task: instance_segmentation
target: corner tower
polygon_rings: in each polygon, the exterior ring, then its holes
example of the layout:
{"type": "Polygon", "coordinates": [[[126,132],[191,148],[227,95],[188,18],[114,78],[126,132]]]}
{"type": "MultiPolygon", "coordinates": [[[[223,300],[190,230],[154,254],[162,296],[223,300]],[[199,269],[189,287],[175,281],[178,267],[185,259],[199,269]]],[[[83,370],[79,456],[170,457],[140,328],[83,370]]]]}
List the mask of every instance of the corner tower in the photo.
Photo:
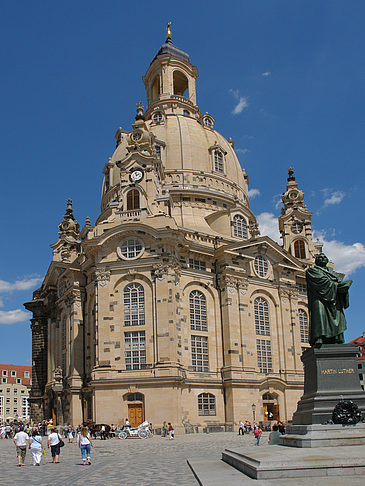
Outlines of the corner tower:
{"type": "Polygon", "coordinates": [[[279,230],[282,236],[284,249],[297,258],[311,264],[314,260],[314,255],[321,251],[321,244],[314,244],[312,239],[311,220],[312,214],[304,203],[304,194],[302,190],[298,189],[298,185],[295,179],[293,167],[289,167],[288,171],[287,186],[286,191],[282,196],[282,201],[284,206],[279,217],[279,230]]]}

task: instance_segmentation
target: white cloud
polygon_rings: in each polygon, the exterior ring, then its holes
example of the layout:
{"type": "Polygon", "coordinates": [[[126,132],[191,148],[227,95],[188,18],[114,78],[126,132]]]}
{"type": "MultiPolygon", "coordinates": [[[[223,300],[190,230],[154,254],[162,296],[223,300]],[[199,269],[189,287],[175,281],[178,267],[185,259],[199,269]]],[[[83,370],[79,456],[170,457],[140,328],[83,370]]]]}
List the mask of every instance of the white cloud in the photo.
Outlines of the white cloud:
{"type": "Polygon", "coordinates": [[[4,303],[2,299],[0,299],[0,307],[3,307],[4,305],[4,303]]]}
{"type": "Polygon", "coordinates": [[[23,322],[29,319],[30,319],[30,313],[24,311],[20,309],[15,309],[17,310],[4,311],[0,311],[0,324],[13,324],[19,322],[23,322]]]}
{"type": "Polygon", "coordinates": [[[327,206],[341,203],[345,196],[345,193],[342,191],[335,191],[328,197],[324,200],[324,207],[328,207],[327,206]]]}
{"type": "Polygon", "coordinates": [[[264,71],[261,75],[264,77],[267,77],[271,75],[271,72],[267,71],[265,73],[264,71]]]}
{"type": "Polygon", "coordinates": [[[8,282],[3,280],[0,280],[0,292],[8,292],[16,290],[22,291],[23,290],[28,290],[33,288],[39,284],[42,280],[41,278],[37,277],[32,277],[30,278],[23,278],[22,280],[18,280],[13,283],[8,282]]]}
{"type": "Polygon", "coordinates": [[[323,252],[327,255],[330,260],[334,262],[336,271],[349,275],[360,268],[365,267],[365,245],[359,242],[348,245],[338,240],[326,240],[325,236],[325,232],[319,232],[313,231],[313,238],[319,238],[323,243],[323,252]]]}
{"type": "Polygon", "coordinates": [[[238,148],[234,150],[238,153],[246,154],[245,153],[249,152],[250,151],[246,148],[241,149],[243,148],[238,148]]]}
{"type": "Polygon", "coordinates": [[[253,188],[249,190],[248,193],[249,198],[253,199],[254,198],[260,195],[261,194],[259,189],[253,188]]]}
{"type": "Polygon", "coordinates": [[[247,98],[245,97],[240,96],[239,90],[235,90],[231,89],[229,91],[238,102],[237,103],[232,112],[232,114],[236,115],[241,113],[248,105],[247,98]]]}
{"type": "Polygon", "coordinates": [[[236,115],[241,113],[248,105],[247,100],[245,97],[240,97],[238,102],[237,104],[232,111],[232,114],[236,115]]]}
{"type": "Polygon", "coordinates": [[[257,220],[259,225],[260,232],[262,236],[268,236],[281,245],[281,239],[278,227],[278,218],[273,213],[263,212],[257,216],[257,220]]]}

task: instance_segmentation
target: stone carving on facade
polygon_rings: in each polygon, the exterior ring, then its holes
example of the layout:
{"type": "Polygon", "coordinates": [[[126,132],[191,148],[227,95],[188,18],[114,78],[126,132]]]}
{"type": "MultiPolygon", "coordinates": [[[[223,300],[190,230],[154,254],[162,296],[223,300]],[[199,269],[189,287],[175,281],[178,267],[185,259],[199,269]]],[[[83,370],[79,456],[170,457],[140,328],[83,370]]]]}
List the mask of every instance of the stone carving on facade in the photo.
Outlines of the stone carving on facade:
{"type": "Polygon", "coordinates": [[[99,287],[106,287],[109,285],[110,279],[110,271],[103,267],[104,268],[100,268],[96,269],[95,274],[97,282],[99,287]]]}
{"type": "Polygon", "coordinates": [[[239,293],[242,297],[243,296],[247,293],[248,287],[248,282],[246,280],[240,279],[238,281],[238,285],[239,293]]]}
{"type": "Polygon", "coordinates": [[[74,289],[66,295],[64,299],[64,301],[67,307],[71,307],[74,306],[78,308],[82,307],[81,306],[81,291],[77,289],[74,289]]]}
{"type": "Polygon", "coordinates": [[[157,279],[160,280],[164,279],[167,275],[169,270],[169,266],[166,264],[158,263],[160,264],[153,265],[152,270],[152,276],[157,279]]]}
{"type": "Polygon", "coordinates": [[[63,378],[63,372],[61,366],[57,366],[54,371],[54,378],[56,383],[61,383],[63,378]]]}

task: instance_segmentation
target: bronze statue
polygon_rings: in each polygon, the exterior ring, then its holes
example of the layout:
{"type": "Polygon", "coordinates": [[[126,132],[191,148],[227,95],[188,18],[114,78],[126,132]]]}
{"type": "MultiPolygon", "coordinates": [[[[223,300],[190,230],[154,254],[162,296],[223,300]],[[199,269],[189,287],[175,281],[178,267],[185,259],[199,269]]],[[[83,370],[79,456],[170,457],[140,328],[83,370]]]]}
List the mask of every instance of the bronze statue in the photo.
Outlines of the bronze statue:
{"type": "Polygon", "coordinates": [[[315,256],[315,265],[306,270],[306,274],[308,299],[309,317],[309,343],[313,346],[319,346],[322,344],[340,344],[344,343],[344,332],[346,329],[346,321],[343,310],[349,306],[349,296],[348,292],[352,282],[351,280],[343,281],[343,277],[331,269],[327,268],[328,258],[322,253],[315,256]]]}

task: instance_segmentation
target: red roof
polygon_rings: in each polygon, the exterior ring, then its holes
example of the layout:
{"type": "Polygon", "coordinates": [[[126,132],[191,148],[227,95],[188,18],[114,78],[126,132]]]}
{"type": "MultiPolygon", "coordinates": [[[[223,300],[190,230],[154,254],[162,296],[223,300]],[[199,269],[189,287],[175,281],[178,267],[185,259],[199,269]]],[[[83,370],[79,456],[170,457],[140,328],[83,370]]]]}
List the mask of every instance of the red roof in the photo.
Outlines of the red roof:
{"type": "Polygon", "coordinates": [[[0,364],[0,370],[1,378],[6,378],[7,383],[20,384],[24,385],[29,386],[31,385],[32,373],[32,366],[17,365],[5,364],[0,364]],[[16,380],[21,379],[21,384],[16,380]]]}
{"type": "Polygon", "coordinates": [[[359,347],[359,351],[360,355],[355,359],[360,360],[365,360],[365,337],[363,336],[359,336],[361,337],[356,338],[348,343],[348,344],[352,344],[355,346],[359,347]]]}

